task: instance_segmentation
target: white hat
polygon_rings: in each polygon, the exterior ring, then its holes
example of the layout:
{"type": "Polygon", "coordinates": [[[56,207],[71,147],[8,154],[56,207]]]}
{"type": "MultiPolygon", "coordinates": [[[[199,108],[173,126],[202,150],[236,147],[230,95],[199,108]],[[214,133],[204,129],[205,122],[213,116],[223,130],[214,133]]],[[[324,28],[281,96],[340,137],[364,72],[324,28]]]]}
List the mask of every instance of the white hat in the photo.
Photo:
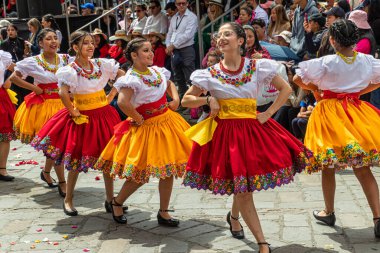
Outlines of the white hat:
{"type": "Polygon", "coordinates": [[[292,35],[292,32],[288,31],[284,31],[282,32],[278,35],[273,36],[276,37],[281,37],[287,42],[285,43],[290,43],[292,35]]]}
{"type": "Polygon", "coordinates": [[[0,28],[4,28],[9,26],[8,25],[12,24],[7,20],[4,19],[0,21],[0,28]]]}

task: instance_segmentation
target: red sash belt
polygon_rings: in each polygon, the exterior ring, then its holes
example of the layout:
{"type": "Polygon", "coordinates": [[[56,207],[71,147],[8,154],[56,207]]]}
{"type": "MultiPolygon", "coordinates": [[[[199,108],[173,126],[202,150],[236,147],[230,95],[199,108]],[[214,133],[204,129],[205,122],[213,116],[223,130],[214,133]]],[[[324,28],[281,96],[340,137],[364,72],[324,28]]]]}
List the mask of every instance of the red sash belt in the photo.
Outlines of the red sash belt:
{"type": "Polygon", "coordinates": [[[60,98],[58,94],[59,89],[57,83],[49,83],[47,84],[38,84],[37,86],[42,89],[43,89],[43,93],[39,95],[38,95],[34,92],[30,93],[29,95],[25,96],[24,100],[26,105],[26,107],[30,107],[32,105],[37,104],[41,104],[47,99],[58,99],[60,98]]]}
{"type": "MultiPolygon", "coordinates": [[[[166,97],[166,93],[162,98],[154,102],[141,105],[135,110],[143,116],[144,120],[160,115],[164,113],[168,110],[168,105],[166,97]]],[[[119,142],[123,135],[128,132],[130,128],[133,124],[131,120],[127,119],[118,124],[114,127],[114,133],[115,137],[114,142],[115,145],[119,142]]]]}
{"type": "Polygon", "coordinates": [[[361,108],[359,107],[361,103],[365,103],[373,109],[380,115],[380,110],[371,104],[366,102],[359,99],[360,95],[360,92],[352,93],[336,93],[328,90],[324,90],[326,91],[323,91],[323,99],[327,99],[336,98],[339,100],[342,100],[342,105],[345,112],[352,123],[353,119],[348,110],[348,102],[352,103],[353,105],[359,109],[361,108]]]}

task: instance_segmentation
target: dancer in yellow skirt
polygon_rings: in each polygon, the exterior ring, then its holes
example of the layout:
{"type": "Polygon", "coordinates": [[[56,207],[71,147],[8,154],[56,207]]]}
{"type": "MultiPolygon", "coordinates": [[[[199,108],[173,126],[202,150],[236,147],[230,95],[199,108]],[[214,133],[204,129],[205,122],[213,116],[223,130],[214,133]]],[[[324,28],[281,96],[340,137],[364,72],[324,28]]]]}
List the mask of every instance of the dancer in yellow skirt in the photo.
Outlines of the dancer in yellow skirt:
{"type": "Polygon", "coordinates": [[[314,161],[308,169],[309,173],[316,172],[322,170],[322,187],[325,203],[325,210],[313,212],[315,218],[331,226],[335,224],[336,218],[334,213],[335,179],[335,170],[352,167],[362,187],[374,217],[375,231],[376,237],[380,237],[380,209],[378,185],[370,169],[371,166],[378,166],[380,157],[380,136],[377,131],[380,127],[380,111],[369,103],[359,100],[359,96],[380,87],[380,62],[369,55],[358,53],[352,49],[359,37],[358,29],[352,21],[340,20],[331,25],[329,29],[331,45],[335,48],[336,54],[300,63],[294,80],[298,85],[307,90],[320,91],[322,100],[318,102],[309,120],[304,144],[314,153],[314,161]]]}
{"type": "MultiPolygon", "coordinates": [[[[38,36],[39,46],[43,49],[43,53],[36,56],[27,58],[17,63],[15,70],[10,79],[13,83],[21,87],[34,91],[25,97],[24,101],[17,110],[14,120],[14,127],[17,137],[24,143],[29,144],[45,123],[56,113],[64,107],[58,94],[57,79],[55,75],[56,71],[61,67],[66,66],[69,62],[69,56],[66,54],[57,54],[60,45],[55,31],[50,29],[42,29],[38,36]],[[24,80],[28,76],[34,77],[34,84],[29,83],[24,80]]],[[[55,170],[59,181],[58,185],[54,184],[54,180],[50,176],[50,172],[54,164],[53,160],[47,158],[44,169],[41,171],[40,178],[47,183],[50,188],[58,187],[59,193],[64,198],[66,190],[66,184],[64,174],[63,165],[55,166],[55,170]]]]}
{"type": "Polygon", "coordinates": [[[151,45],[146,39],[138,38],[128,42],[126,56],[133,62],[133,66],[124,77],[119,78],[114,85],[119,91],[118,104],[121,109],[129,118],[116,126],[114,135],[102,153],[94,168],[111,173],[111,175],[127,179],[117,196],[112,201],[114,220],[119,223],[126,223],[127,219],[123,214],[121,204],[142,185],[147,182],[151,176],[159,178],[160,208],[157,217],[159,225],[178,226],[179,220],[173,218],[168,214],[168,210],[173,184],[173,178],[182,177],[184,172],[191,149],[192,142],[183,134],[190,127],[179,114],[174,112],[179,106],[179,96],[173,83],[169,81],[170,72],[164,68],[154,67],[147,67],[152,65],[154,56],[151,45]],[[166,92],[172,97],[172,101],[167,103],[166,92]]]}

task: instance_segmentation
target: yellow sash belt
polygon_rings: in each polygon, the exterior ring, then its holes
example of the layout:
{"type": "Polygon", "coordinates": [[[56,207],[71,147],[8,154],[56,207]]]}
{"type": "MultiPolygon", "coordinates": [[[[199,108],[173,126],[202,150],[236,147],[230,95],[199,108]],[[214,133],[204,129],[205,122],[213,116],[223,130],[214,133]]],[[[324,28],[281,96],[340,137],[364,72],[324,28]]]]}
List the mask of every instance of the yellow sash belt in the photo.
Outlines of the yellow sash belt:
{"type": "MultiPolygon", "coordinates": [[[[238,119],[247,118],[256,119],[256,109],[257,105],[256,103],[256,99],[225,99],[221,100],[218,100],[220,106],[220,110],[218,114],[218,118],[223,119],[238,119]]],[[[191,127],[185,132],[186,136],[195,142],[202,146],[211,141],[215,130],[218,124],[213,118],[209,118],[191,127]]]]}
{"type": "MultiPolygon", "coordinates": [[[[91,110],[103,107],[109,104],[108,103],[104,90],[100,90],[100,91],[94,93],[86,94],[74,94],[74,107],[78,109],[80,111],[91,110]]],[[[77,125],[78,124],[88,123],[88,116],[84,115],[80,115],[80,116],[72,118],[77,125]]]]}

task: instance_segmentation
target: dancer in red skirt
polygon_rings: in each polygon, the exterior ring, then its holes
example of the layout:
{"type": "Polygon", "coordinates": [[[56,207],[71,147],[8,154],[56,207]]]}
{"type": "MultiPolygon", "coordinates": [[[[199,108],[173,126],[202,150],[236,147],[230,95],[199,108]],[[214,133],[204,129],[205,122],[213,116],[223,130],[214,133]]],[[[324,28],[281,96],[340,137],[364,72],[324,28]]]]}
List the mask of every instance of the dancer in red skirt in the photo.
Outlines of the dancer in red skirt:
{"type": "MultiPolygon", "coordinates": [[[[60,110],[64,108],[63,104],[59,97],[58,92],[57,78],[55,74],[58,69],[65,66],[69,63],[69,55],[65,54],[57,54],[59,47],[59,42],[58,37],[55,31],[50,29],[44,29],[39,32],[38,39],[39,46],[43,49],[43,53],[36,56],[26,58],[16,63],[15,71],[9,79],[16,85],[32,91],[32,92],[24,98],[24,101],[17,110],[14,119],[14,127],[17,137],[22,143],[29,144],[34,137],[48,120],[60,110]],[[23,80],[29,76],[34,77],[34,84],[28,82],[23,80]]],[[[59,194],[65,198],[66,184],[63,165],[56,165],[55,170],[59,181],[58,185],[53,183],[56,181],[50,177],[50,172],[54,164],[52,159],[46,158],[44,169],[40,172],[40,178],[51,188],[58,187],[59,194]]]]}
{"type": "Polygon", "coordinates": [[[219,63],[207,69],[195,71],[191,77],[193,85],[187,92],[182,101],[183,106],[192,108],[208,104],[211,109],[210,117],[187,131],[188,136],[195,142],[187,165],[184,185],[192,188],[209,190],[215,194],[227,195],[234,194],[234,200],[232,211],[228,213],[227,218],[232,233],[236,238],[236,232],[239,238],[244,236],[241,225],[238,221],[239,211],[258,243],[261,253],[272,252],[265,240],[254,204],[252,196],[252,192],[273,188],[289,183],[294,180],[294,175],[304,170],[308,163],[307,157],[311,155],[300,142],[270,117],[286,102],[291,92],[289,84],[277,75],[278,64],[274,61],[265,59],[256,60],[244,58],[241,54],[245,45],[246,38],[244,30],[238,23],[227,23],[220,27],[218,34],[217,46],[224,55],[224,59],[219,63]],[[260,94],[262,86],[271,84],[279,91],[279,95],[266,112],[256,113],[256,101],[260,94]],[[200,97],[206,91],[210,92],[212,96],[200,97]]]}
{"type": "MultiPolygon", "coordinates": [[[[58,164],[64,163],[65,167],[69,171],[67,180],[66,197],[63,204],[64,211],[67,215],[74,216],[78,214],[73,204],[73,194],[79,172],[86,172],[94,165],[113,133],[113,128],[120,120],[117,111],[108,104],[118,92],[114,88],[107,97],[103,89],[109,80],[117,78],[124,73],[113,59],[91,59],[94,52],[94,39],[89,33],[82,31],[72,33],[70,43],[71,49],[77,53],[75,61],[57,71],[58,84],[60,89],[59,93],[63,103],[66,108],[60,111],[48,121],[32,141],[32,145],[38,150],[43,150],[44,154],[58,164]],[[73,96],[73,104],[70,98],[69,91],[73,96]]],[[[113,181],[108,173],[103,173],[107,196],[106,205],[113,199],[113,181]]]]}
{"type": "Polygon", "coordinates": [[[11,85],[10,81],[8,79],[4,84],[4,73],[6,69],[12,67],[12,57],[10,53],[0,50],[0,181],[12,181],[15,177],[9,175],[6,168],[6,165],[10,149],[10,141],[16,139],[16,136],[13,130],[13,119],[16,111],[15,106],[12,102],[9,94],[10,90],[8,90],[11,85]]]}

